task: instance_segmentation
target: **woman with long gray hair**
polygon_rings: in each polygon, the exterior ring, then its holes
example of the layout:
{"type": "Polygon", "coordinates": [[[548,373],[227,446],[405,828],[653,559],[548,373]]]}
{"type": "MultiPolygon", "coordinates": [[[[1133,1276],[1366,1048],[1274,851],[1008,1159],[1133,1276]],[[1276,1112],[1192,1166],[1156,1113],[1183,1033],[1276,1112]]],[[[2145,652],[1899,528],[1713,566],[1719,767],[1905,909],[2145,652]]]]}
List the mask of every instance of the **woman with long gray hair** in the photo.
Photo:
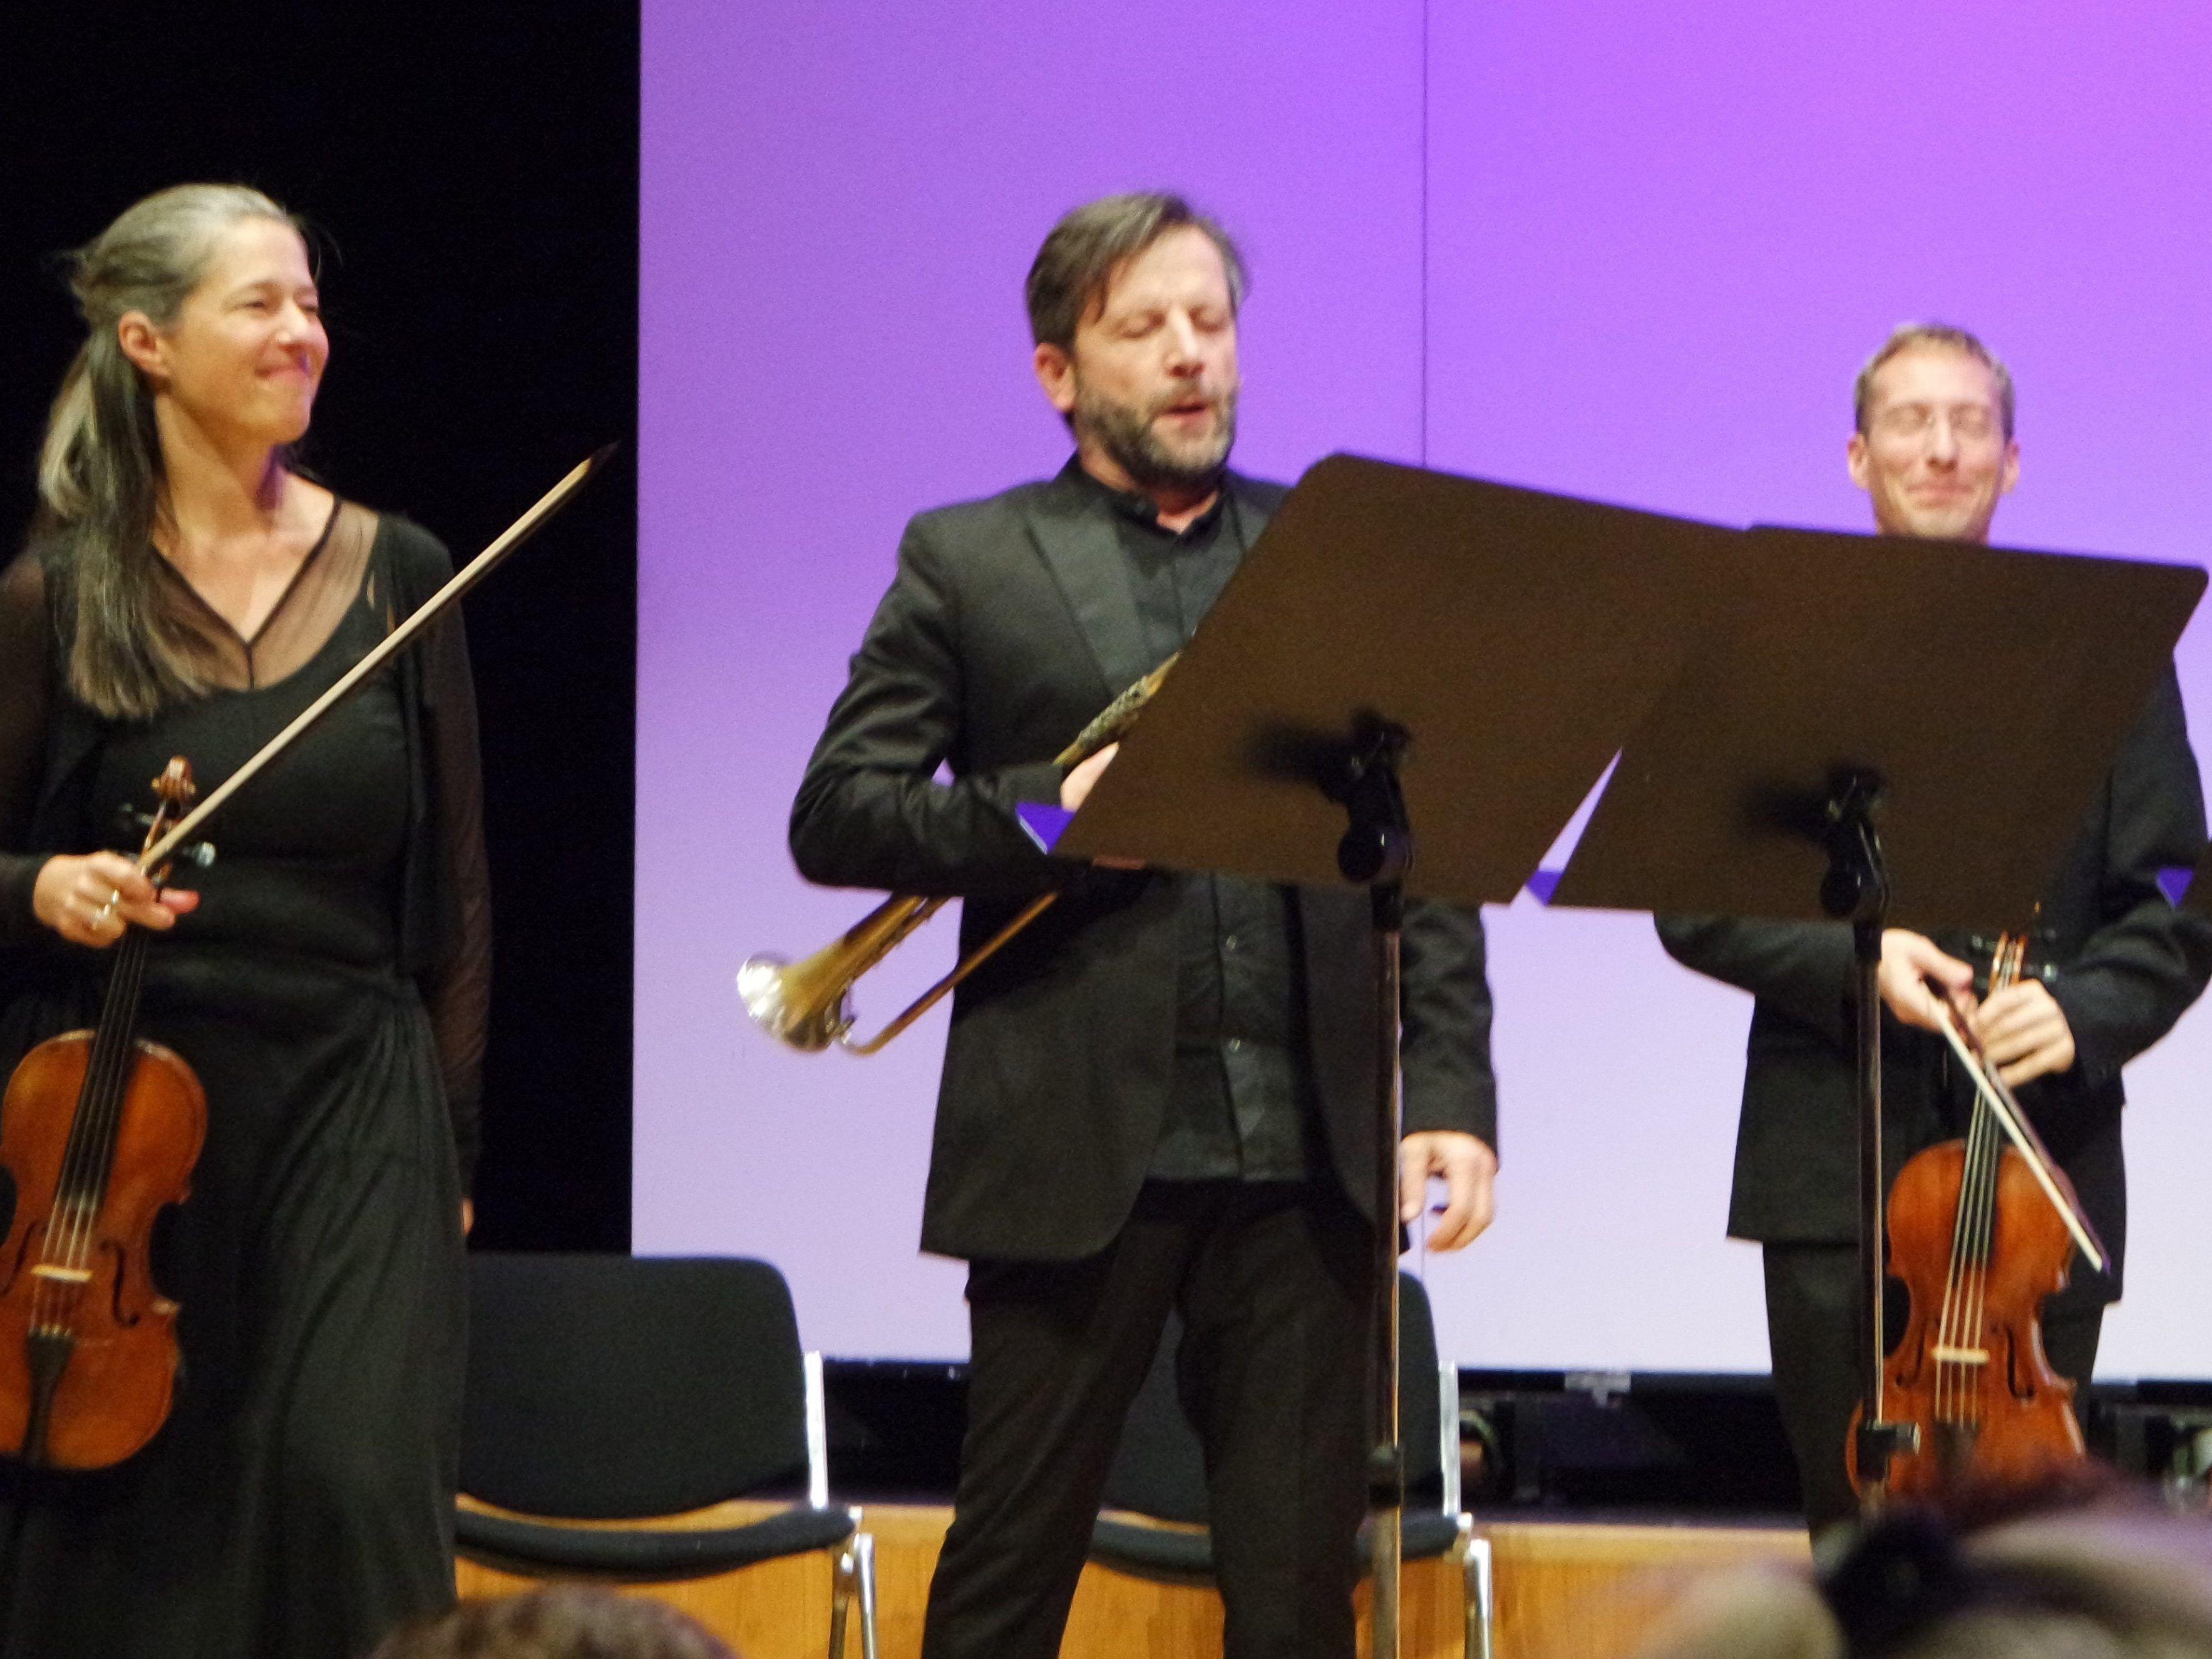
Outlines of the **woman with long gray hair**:
{"type": "Polygon", "coordinates": [[[219,783],[435,589],[451,563],[421,528],[339,498],[294,468],[329,353],[313,271],[300,228],[272,200],[241,186],[180,185],[136,204],[75,257],[71,282],[88,333],[57,396],[40,466],[42,516],[29,548],[0,574],[0,1062],[90,1018],[107,951],[129,928],[151,929],[140,1029],[195,1069],[208,1097],[208,1130],[188,1199],[155,1231],[155,1278],[179,1303],[182,1363],[170,1419],[149,1447],[108,1472],[0,1472],[0,1656],[356,1659],[393,1626],[452,1601],[451,1525],[465,1317],[462,1245],[490,953],[472,690],[457,614],[312,732],[210,826],[221,855],[184,890],[158,891],[111,847],[120,808],[140,811],[170,756],[190,758],[204,790],[219,783]]]}

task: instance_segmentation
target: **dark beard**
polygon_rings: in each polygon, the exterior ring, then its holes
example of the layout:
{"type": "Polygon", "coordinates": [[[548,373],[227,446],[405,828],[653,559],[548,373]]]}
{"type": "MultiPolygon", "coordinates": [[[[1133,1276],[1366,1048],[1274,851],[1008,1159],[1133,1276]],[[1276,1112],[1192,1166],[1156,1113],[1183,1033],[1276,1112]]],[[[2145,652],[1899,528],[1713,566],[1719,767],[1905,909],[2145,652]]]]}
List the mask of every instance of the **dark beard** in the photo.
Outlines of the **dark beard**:
{"type": "Polygon", "coordinates": [[[1091,435],[1139,489],[1188,491],[1208,489],[1218,484],[1235,437],[1237,395],[1233,389],[1218,400],[1220,421],[1216,438],[1198,452],[1171,450],[1155,430],[1152,422],[1162,409],[1189,394],[1182,391],[1159,399],[1149,407],[1136,408],[1086,396],[1079,385],[1073,422],[1079,435],[1091,435]]]}

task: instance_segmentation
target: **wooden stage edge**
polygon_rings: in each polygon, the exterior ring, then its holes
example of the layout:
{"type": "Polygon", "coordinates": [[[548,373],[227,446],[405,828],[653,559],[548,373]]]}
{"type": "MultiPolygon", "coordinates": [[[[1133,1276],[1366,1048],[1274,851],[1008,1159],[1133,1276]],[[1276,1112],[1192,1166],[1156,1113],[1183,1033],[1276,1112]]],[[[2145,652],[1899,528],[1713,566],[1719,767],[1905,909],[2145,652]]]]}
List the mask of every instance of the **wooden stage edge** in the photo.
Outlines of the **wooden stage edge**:
{"type": "MultiPolygon", "coordinates": [[[[1690,1581],[1716,1571],[1761,1565],[1798,1565],[1808,1559],[1806,1535],[1799,1527],[1476,1520],[1475,1533],[1492,1543],[1495,1590],[1495,1659],[1618,1659],[1690,1581]]],[[[831,1571],[828,1555],[817,1553],[700,1581],[619,1587],[671,1602],[701,1620],[744,1659],[820,1659],[827,1653],[831,1571]]],[[[1085,1569],[1061,1650],[1062,1659],[1215,1659],[1221,1652],[1221,1605],[1211,1589],[1159,1584],[1091,1565],[1085,1569]]],[[[927,1585],[951,1513],[948,1507],[864,1504],[864,1528],[875,1538],[880,1659],[917,1659],[927,1585]]],[[[1406,1659],[1456,1659],[1462,1651],[1463,1577],[1456,1560],[1408,1563],[1403,1581],[1402,1647],[1406,1659]]],[[[461,1596],[500,1595],[531,1587],[531,1582],[464,1560],[456,1575],[461,1596]]],[[[734,1503],[662,1524],[728,1526],[772,1511],[773,1505],[734,1503]]],[[[847,1652],[860,1654],[856,1607],[847,1652]]]]}

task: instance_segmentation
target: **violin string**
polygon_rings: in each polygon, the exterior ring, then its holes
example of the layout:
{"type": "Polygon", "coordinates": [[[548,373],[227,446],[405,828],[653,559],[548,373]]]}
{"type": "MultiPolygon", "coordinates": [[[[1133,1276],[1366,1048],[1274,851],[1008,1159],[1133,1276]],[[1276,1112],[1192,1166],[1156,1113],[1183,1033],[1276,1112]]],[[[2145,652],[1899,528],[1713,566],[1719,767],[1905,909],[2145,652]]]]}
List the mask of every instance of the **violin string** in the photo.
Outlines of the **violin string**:
{"type": "MultiPolygon", "coordinates": [[[[1986,1237],[1978,1224],[1982,1170],[1985,1165],[1989,1125],[1978,1111],[1971,1117],[1963,1152],[1958,1212],[1954,1222],[1960,1285],[1957,1305],[1948,1344],[1954,1353],[1971,1352],[1977,1346],[1981,1287],[1984,1275],[1986,1237]]],[[[1950,1366],[1952,1385],[1948,1419],[1956,1422],[1970,1419],[1975,1366],[1961,1359],[1950,1366]]]]}
{"type": "MultiPolygon", "coordinates": [[[[1985,1103],[1982,1103],[1991,1124],[1990,1136],[1992,1149],[1990,1159],[1988,1213],[1987,1224],[1990,1232],[1990,1259],[1994,1260],[1998,1204],[2004,1160],[2008,1149],[1996,1131],[1994,1113],[1987,1110],[1985,1103]]],[[[2006,990],[2017,983],[2023,970],[2027,940],[2025,935],[2008,935],[2002,987],[2006,990]]]]}
{"type": "MultiPolygon", "coordinates": [[[[1979,1349],[1987,1276],[1989,1234],[1984,1223],[1990,1135],[1989,1116],[1978,1095],[1970,1115],[1966,1164],[1960,1194],[1960,1220],[1969,1237],[1970,1280],[1960,1335],[1961,1348],[1979,1349]]],[[[1979,1415],[1972,1407],[1978,1402],[1978,1390],[1962,1375],[1960,1420],[1971,1421],[1979,1415]]],[[[1997,963],[1992,962],[1992,983],[2000,971],[1997,963]]]]}
{"type": "MultiPolygon", "coordinates": [[[[1988,1284],[1994,1252],[1996,1191],[2003,1150],[1995,1129],[1993,1115],[1977,1091],[1973,1121],[1984,1132],[1981,1169],[1978,1173],[1976,1200],[1977,1224],[1981,1235],[1978,1255],[1980,1265],[1974,1311],[1974,1334],[1977,1344],[1991,1359],[1982,1367],[1984,1387],[1977,1391],[1977,1403],[1987,1398],[1988,1376],[1996,1356],[1985,1331],[1988,1284]]],[[[1991,974],[1991,994],[2000,992],[2011,983],[2014,964],[2010,938],[2001,938],[1991,974]]]]}
{"type": "Polygon", "coordinates": [[[86,1103],[96,1098],[102,1061],[102,1034],[109,1026],[108,1012],[114,1005],[116,988],[112,972],[99,1024],[88,1054],[85,1071],[79,1085],[78,1099],[65,1142],[63,1159],[57,1178],[54,1200],[59,1214],[49,1220],[42,1258],[46,1261],[65,1266],[69,1249],[68,1230],[85,1156],[86,1103]]]}
{"type": "MultiPolygon", "coordinates": [[[[1971,1124],[1979,1139],[1973,1188],[1973,1212],[1978,1239],[1975,1255],[1978,1264],[1971,1335],[1974,1346],[1994,1357],[1994,1350],[1985,1339],[1988,1283],[1994,1255],[1996,1198],[2004,1148],[1996,1131],[1993,1115],[1978,1091],[1971,1124]]],[[[1992,961],[1990,991],[1993,996],[2011,987],[2018,975],[2024,945],[2015,935],[2002,935],[1992,961]]],[[[1977,1403],[1987,1397],[1989,1362],[1980,1367],[1982,1386],[1974,1391],[1977,1403]]],[[[1985,1054],[1979,1057],[1985,1066],[1990,1063],[1985,1054]]]]}
{"type": "MultiPolygon", "coordinates": [[[[88,1105],[97,1105],[107,1034],[114,1027],[111,1015],[117,1004],[123,958],[112,961],[100,1020],[93,1038],[56,1182],[41,1253],[42,1263],[68,1267],[74,1266],[79,1207],[77,1200],[87,1157],[88,1105]]],[[[36,1327],[52,1329],[63,1322],[65,1300],[58,1280],[41,1275],[33,1286],[32,1315],[36,1327]]]]}
{"type": "Polygon", "coordinates": [[[149,935],[135,930],[129,942],[132,948],[127,1008],[125,1012],[123,1040],[118,1043],[112,1085],[99,1128],[94,1182],[97,1196],[103,1200],[112,1177],[123,1122],[140,1059],[137,1037],[137,1018],[151,946],[149,935]]]}
{"type": "MultiPolygon", "coordinates": [[[[89,1267],[119,1128],[122,1110],[137,1058],[135,1031],[144,970],[147,935],[127,924],[118,948],[92,1059],[99,1077],[96,1090],[88,1085],[89,1110],[82,1106],[77,1116],[85,1132],[80,1156],[72,1174],[72,1212],[68,1265],[80,1270],[89,1267]]],[[[157,799],[147,844],[161,835],[181,802],[167,786],[169,773],[155,781],[157,799]]],[[[188,778],[182,799],[191,799],[188,778]]]]}
{"type": "MultiPolygon", "coordinates": [[[[1965,1352],[1972,1346],[1975,1331],[1975,1280],[1981,1239],[1976,1225],[1982,1122],[1978,1114],[1970,1119],[1962,1161],[1958,1220],[1962,1240],[1963,1279],[1960,1315],[1954,1341],[1957,1351],[1965,1352]]],[[[1972,1391],[1964,1364],[1960,1364],[1951,1417],[1955,1423],[1969,1419],[1969,1400],[1972,1391]]]]}
{"type": "MultiPolygon", "coordinates": [[[[1967,1336],[1971,1347],[1987,1354],[1984,1325],[1993,1237],[1992,1227],[1996,1167],[2002,1152],[1992,1116],[1978,1097],[1972,1120],[1972,1133],[1978,1143],[1974,1149],[1975,1169],[1971,1198],[1976,1237],[1973,1255],[1975,1270],[1967,1336]]],[[[1979,1403],[1985,1395],[1985,1386],[1971,1386],[1969,1393],[1976,1408],[1967,1414],[1973,1421],[1980,1419],[1979,1403]]],[[[1986,1360],[1973,1370],[1978,1382],[1985,1385],[1989,1365],[1986,1360]]]]}
{"type": "Polygon", "coordinates": [[[50,1219],[45,1259],[54,1265],[74,1268],[81,1245],[82,1197],[90,1158],[93,1121],[106,1089],[118,1012],[125,995],[128,953],[113,958],[99,1023],[90,1048],[56,1188],[59,1226],[50,1219]]]}
{"type": "MultiPolygon", "coordinates": [[[[1958,1222],[1964,1240],[1966,1285],[1963,1292],[1959,1327],[1954,1340],[1955,1351],[1972,1351],[1978,1334],[1981,1270],[1985,1264],[1985,1238],[1978,1226],[1980,1174],[1985,1147],[1985,1118],[1977,1097],[1976,1108],[1970,1115],[1962,1167],[1958,1222]]],[[[1970,1415],[1966,1405],[1973,1394],[1969,1365],[1958,1366],[1957,1394],[1953,1410],[1954,1420],[1966,1420],[1970,1415]]],[[[2000,969],[1994,957],[1990,970],[1993,980],[2000,969]]]]}
{"type": "Polygon", "coordinates": [[[62,1265],[75,1270],[88,1269],[92,1260],[106,1171],[111,1166],[121,1106],[136,1052],[132,1035],[143,972],[145,936],[136,929],[128,931],[118,946],[70,1139],[73,1156],[66,1178],[67,1208],[62,1265]]]}
{"type": "MultiPolygon", "coordinates": [[[[2027,971],[2026,956],[2030,937],[2024,933],[2012,937],[2007,977],[2007,988],[2018,984],[2027,971]]],[[[1992,1227],[1996,1225],[1996,1206],[1998,1198],[1998,1186],[2005,1158],[2009,1152],[2017,1165],[2021,1161],[2016,1152],[2000,1140],[1998,1148],[1997,1170],[1993,1176],[1992,1208],[1992,1227]]]]}
{"type": "Polygon", "coordinates": [[[1949,1397],[1954,1366],[1944,1355],[1955,1351],[1957,1327],[1960,1307],[1965,1248],[1960,1224],[1963,1210],[1955,1215],[1938,1331],[1936,1367],[1936,1415],[1939,1420],[1948,1420],[1950,1411],[1949,1397]]]}
{"type": "MultiPolygon", "coordinates": [[[[1982,1341],[1994,1232],[1995,1196],[2002,1151],[1992,1118],[1978,1091],[1965,1144],[1950,1262],[1948,1267],[1938,1340],[1950,1353],[1988,1352],[1982,1341]]],[[[1986,1365],[1938,1358],[1936,1365],[1938,1420],[1963,1420],[1972,1403],[1976,1419],[1986,1365]]],[[[2008,986],[2017,975],[2024,952],[2024,941],[2010,934],[2002,936],[1992,955],[1990,980],[1992,995],[2008,986]]]]}
{"type": "MultiPolygon", "coordinates": [[[[40,1255],[42,1262],[81,1273],[90,1270],[120,1129],[124,1104],[137,1060],[136,1017],[143,982],[147,935],[126,923],[111,963],[108,981],[64,1144],[40,1255]]],[[[40,1275],[33,1287],[31,1316],[34,1328],[63,1329],[82,1294],[84,1281],[40,1275]]],[[[165,787],[175,770],[173,766],[154,787],[161,796],[146,845],[161,834],[180,799],[188,801],[191,792],[186,770],[181,797],[165,787]]]]}
{"type": "Polygon", "coordinates": [[[120,1035],[112,1060],[110,1082],[95,1119],[88,1182],[84,1253],[77,1266],[88,1267],[96,1243],[97,1220],[112,1174],[122,1119],[138,1058],[135,1030],[147,955],[147,936],[135,930],[125,942],[129,950],[128,975],[120,1035]]]}
{"type": "Polygon", "coordinates": [[[100,1121],[114,1086],[115,1054],[122,1031],[121,1012],[130,999],[130,971],[132,954],[127,935],[112,966],[108,993],[95,1036],[70,1139],[72,1157],[63,1197],[66,1206],[61,1265],[74,1269],[82,1266],[92,1219],[88,1216],[89,1192],[94,1182],[100,1121]]]}
{"type": "MultiPolygon", "coordinates": [[[[1974,1207],[1971,1200],[1982,1121],[1978,1114],[1971,1119],[1963,1150],[1958,1201],[1954,1213],[1952,1246],[1947,1272],[1939,1342],[1945,1354],[1962,1353],[1972,1345],[1972,1290],[1977,1237],[1973,1224],[1974,1207]]],[[[1962,1413],[1969,1367],[1959,1360],[1939,1357],[1936,1363],[1937,1420],[1956,1422],[1962,1413]]]]}
{"type": "Polygon", "coordinates": [[[88,1267],[96,1227],[104,1149],[112,1142],[108,1128],[115,1115],[131,1048],[129,1014],[137,1004],[143,945],[141,937],[127,932],[112,964],[110,984],[70,1139],[75,1157],[66,1182],[67,1219],[62,1266],[80,1270],[88,1267]]]}
{"type": "Polygon", "coordinates": [[[1948,1420],[1950,1413],[1949,1394],[1953,1369],[1950,1362],[1942,1356],[1955,1348],[1955,1333],[1963,1261],[1963,1243],[1957,1219],[1954,1215],[1954,1237],[1948,1262],[1938,1333],[1938,1353],[1936,1360],[1936,1417],[1939,1421],[1948,1420]]]}

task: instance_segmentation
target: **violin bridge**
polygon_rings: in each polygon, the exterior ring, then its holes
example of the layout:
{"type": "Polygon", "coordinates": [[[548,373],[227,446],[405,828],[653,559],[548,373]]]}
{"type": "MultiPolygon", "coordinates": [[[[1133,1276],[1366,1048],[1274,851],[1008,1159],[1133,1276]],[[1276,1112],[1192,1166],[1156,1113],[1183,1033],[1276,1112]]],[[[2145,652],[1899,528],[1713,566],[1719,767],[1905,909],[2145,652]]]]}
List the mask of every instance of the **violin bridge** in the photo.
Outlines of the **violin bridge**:
{"type": "Polygon", "coordinates": [[[89,1270],[40,1262],[29,1270],[34,1278],[82,1285],[89,1282],[93,1275],[89,1270]]]}
{"type": "Polygon", "coordinates": [[[1986,1350],[1961,1348],[1937,1344],[1929,1350],[1936,1362],[1972,1365],[1987,1364],[1990,1357],[1986,1350]]]}

